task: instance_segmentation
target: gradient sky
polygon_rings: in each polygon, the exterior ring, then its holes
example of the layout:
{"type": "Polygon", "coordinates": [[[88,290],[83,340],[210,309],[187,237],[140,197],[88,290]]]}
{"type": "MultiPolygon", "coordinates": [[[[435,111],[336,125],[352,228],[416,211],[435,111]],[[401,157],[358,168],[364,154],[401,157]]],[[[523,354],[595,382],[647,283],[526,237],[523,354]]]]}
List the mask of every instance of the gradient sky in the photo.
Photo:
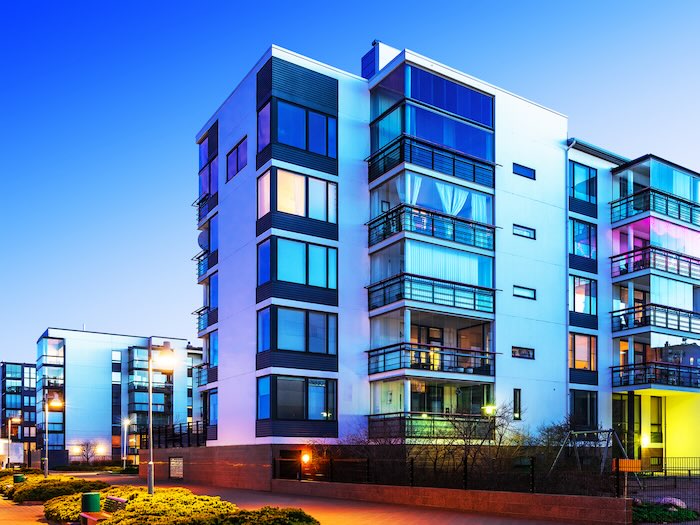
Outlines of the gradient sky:
{"type": "Polygon", "coordinates": [[[700,120],[700,1],[618,1],[554,2],[495,1],[415,2],[366,1],[338,2],[147,1],[37,2],[25,0],[0,4],[0,175],[3,203],[0,209],[0,334],[0,360],[35,360],[35,341],[47,326],[133,334],[196,338],[195,318],[189,314],[202,303],[191,257],[197,252],[194,209],[190,205],[197,193],[195,134],[272,42],[358,74],[360,58],[375,38],[399,48],[409,48],[566,114],[572,135],[630,157],[652,152],[700,171],[697,124],[700,120]]]}

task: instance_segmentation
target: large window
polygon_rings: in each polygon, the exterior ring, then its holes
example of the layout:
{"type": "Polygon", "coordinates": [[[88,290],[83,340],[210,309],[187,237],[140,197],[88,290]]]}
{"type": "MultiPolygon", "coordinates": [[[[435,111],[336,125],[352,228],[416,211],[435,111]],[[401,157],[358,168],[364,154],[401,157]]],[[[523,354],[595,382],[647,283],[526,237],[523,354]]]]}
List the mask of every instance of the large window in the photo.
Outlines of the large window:
{"type": "Polygon", "coordinates": [[[208,425],[218,425],[218,389],[211,389],[208,394],[208,425]]]}
{"type": "Polygon", "coordinates": [[[218,358],[219,348],[218,335],[218,331],[213,331],[208,334],[207,342],[208,350],[208,365],[212,367],[218,366],[218,358]]]}
{"type": "Polygon", "coordinates": [[[597,315],[597,281],[579,276],[569,275],[569,311],[579,313],[593,315],[597,315]]]}
{"type": "Polygon", "coordinates": [[[579,200],[585,201],[594,204],[597,202],[597,189],[596,185],[597,179],[597,170],[570,160],[569,165],[570,180],[569,183],[569,196],[579,200]]]}
{"type": "Polygon", "coordinates": [[[277,173],[277,198],[276,207],[277,211],[333,223],[337,222],[337,184],[319,179],[279,169],[277,173]]]}
{"type": "Polygon", "coordinates": [[[199,196],[202,197],[205,195],[215,195],[218,191],[218,157],[217,157],[199,171],[199,196]]]}
{"type": "Polygon", "coordinates": [[[596,391],[570,390],[570,415],[572,427],[576,430],[591,430],[598,428],[598,418],[597,395],[596,391]]]}
{"type": "Polygon", "coordinates": [[[270,124],[270,113],[271,103],[269,102],[259,110],[257,120],[257,151],[260,152],[271,143],[270,124]]]}
{"type": "Polygon", "coordinates": [[[233,177],[247,165],[247,137],[244,137],[227,155],[227,181],[231,180],[233,177]]]}
{"type": "Polygon", "coordinates": [[[336,147],[337,123],[335,118],[281,100],[277,102],[277,142],[322,155],[334,158],[336,157],[336,147]]]}
{"type": "Polygon", "coordinates": [[[258,312],[258,352],[268,351],[272,348],[276,350],[330,354],[337,354],[337,315],[328,313],[279,307],[273,306],[264,309],[258,312]]]}
{"type": "Polygon", "coordinates": [[[299,420],[336,420],[336,380],[327,379],[285,376],[267,376],[258,378],[257,409],[258,419],[299,420]]]}
{"type": "Polygon", "coordinates": [[[569,235],[568,250],[569,254],[596,260],[597,256],[597,230],[596,225],[575,219],[569,218],[569,235]]]}
{"type": "Polygon", "coordinates": [[[308,243],[278,238],[277,243],[277,280],[332,289],[337,288],[337,249],[308,243]]]}
{"type": "Polygon", "coordinates": [[[569,333],[569,368],[574,369],[596,371],[596,346],[597,340],[596,336],[573,333],[569,333]]]}
{"type": "Polygon", "coordinates": [[[206,298],[206,307],[207,305],[211,311],[218,308],[219,287],[218,278],[218,273],[216,273],[211,275],[208,282],[205,286],[206,298]]]}

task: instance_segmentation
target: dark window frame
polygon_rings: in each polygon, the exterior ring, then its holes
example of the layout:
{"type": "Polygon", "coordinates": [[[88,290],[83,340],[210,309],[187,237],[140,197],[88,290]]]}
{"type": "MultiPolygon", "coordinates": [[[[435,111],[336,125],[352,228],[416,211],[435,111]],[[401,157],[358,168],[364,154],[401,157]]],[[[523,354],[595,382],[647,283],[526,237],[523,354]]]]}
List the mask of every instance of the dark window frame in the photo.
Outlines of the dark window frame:
{"type": "Polygon", "coordinates": [[[288,216],[314,220],[337,225],[339,212],[338,183],[334,181],[314,176],[301,173],[281,167],[271,167],[261,173],[256,179],[256,218],[259,220],[271,213],[280,213],[288,216]],[[304,207],[305,208],[304,215],[299,215],[292,213],[278,210],[278,172],[281,170],[290,173],[294,175],[304,177],[305,198],[304,207]],[[309,187],[310,183],[309,179],[313,179],[317,181],[323,181],[326,185],[325,193],[326,199],[326,220],[314,218],[309,216],[309,187]],[[267,174],[269,174],[269,213],[260,216],[258,207],[259,199],[259,180],[267,174]],[[335,222],[328,221],[332,209],[328,197],[328,189],[330,185],[335,186],[335,205],[334,209],[335,217],[335,222]]]}
{"type": "Polygon", "coordinates": [[[247,166],[248,157],[247,144],[247,134],[227,153],[226,158],[226,183],[233,179],[241,170],[247,166]],[[243,146],[246,152],[246,163],[241,166],[239,162],[240,158],[239,152],[242,146],[243,146]],[[231,156],[235,151],[236,157],[236,166],[235,171],[231,174],[230,165],[231,156]]]}
{"type": "Polygon", "coordinates": [[[514,161],[512,168],[513,174],[532,180],[536,180],[536,170],[515,162],[514,161]]]}
{"type": "MultiPolygon", "coordinates": [[[[270,143],[276,143],[315,155],[328,158],[337,159],[338,153],[338,116],[325,113],[279,97],[271,97],[269,101],[271,104],[271,112],[270,143]],[[278,105],[280,102],[304,110],[305,126],[305,147],[302,148],[279,141],[278,134],[279,121],[278,114],[278,105]],[[325,117],[326,129],[326,141],[325,154],[319,153],[309,149],[309,113],[311,112],[325,117]],[[329,129],[329,121],[334,120],[335,133],[334,148],[333,146],[334,155],[328,155],[331,149],[331,145],[329,129]]],[[[263,103],[261,110],[265,105],[263,103]]]]}
{"type": "Polygon", "coordinates": [[[597,261],[598,250],[597,235],[597,224],[588,222],[574,217],[569,217],[568,247],[567,247],[569,255],[573,255],[587,259],[597,261]],[[591,246],[590,241],[593,240],[595,245],[595,257],[589,257],[575,253],[574,252],[575,243],[574,232],[574,228],[575,222],[584,225],[588,228],[589,236],[589,247],[591,246]],[[591,229],[593,233],[591,236],[591,229]]]}
{"type": "Polygon", "coordinates": [[[597,205],[597,169],[573,160],[569,160],[569,170],[568,193],[570,198],[589,203],[593,205],[597,205]],[[588,169],[587,191],[588,195],[588,199],[582,199],[576,196],[575,197],[574,172],[574,167],[578,166],[588,169]]]}
{"type": "Polygon", "coordinates": [[[531,288],[519,285],[513,285],[513,296],[516,297],[531,300],[537,300],[537,293],[536,289],[531,288]],[[524,295],[516,292],[519,290],[523,290],[533,292],[531,297],[528,295],[524,295]]]}
{"type": "Polygon", "coordinates": [[[318,421],[338,421],[338,378],[333,378],[302,376],[297,376],[282,374],[271,374],[263,376],[256,377],[256,421],[303,421],[307,422],[318,421]],[[304,379],[304,417],[294,419],[277,417],[277,382],[278,378],[304,379]],[[330,397],[330,390],[329,386],[331,382],[335,385],[332,391],[334,398],[334,412],[331,418],[321,419],[310,419],[308,414],[309,410],[309,380],[318,380],[325,381],[326,385],[326,395],[325,404],[328,409],[330,397]],[[259,419],[258,417],[260,405],[259,381],[264,378],[269,378],[270,384],[270,397],[269,418],[259,419]]]}
{"type": "Polygon", "coordinates": [[[586,334],[577,332],[569,332],[568,337],[568,352],[569,370],[581,370],[585,371],[596,372],[598,368],[598,357],[597,353],[598,349],[597,335],[586,334]],[[591,368],[580,368],[576,367],[575,350],[577,337],[587,338],[588,340],[589,363],[591,364],[591,368]]]}
{"type": "Polygon", "coordinates": [[[568,307],[570,312],[583,314],[597,316],[598,303],[597,298],[597,288],[598,280],[583,276],[573,274],[569,274],[569,303],[568,307]],[[575,296],[576,280],[582,280],[589,281],[592,294],[589,297],[589,304],[591,305],[590,312],[579,312],[575,310],[575,296]],[[596,299],[592,302],[591,298],[596,299]]]}
{"type": "Polygon", "coordinates": [[[513,388],[513,420],[518,421],[522,420],[522,388],[513,388]]]}
{"type": "Polygon", "coordinates": [[[533,348],[517,346],[512,346],[512,357],[514,358],[531,360],[535,360],[535,349],[533,348]]]}
{"type": "Polygon", "coordinates": [[[531,240],[536,240],[536,229],[513,223],[513,235],[531,240]],[[523,233],[519,233],[515,230],[518,228],[524,231],[523,233]],[[532,236],[526,234],[525,232],[532,232],[532,236]]]}
{"type": "Polygon", "coordinates": [[[598,392],[594,390],[570,389],[570,411],[569,413],[572,427],[590,430],[597,428],[598,426],[599,409],[598,404],[598,392]],[[576,402],[576,396],[583,393],[588,398],[587,401],[589,403],[588,410],[586,417],[589,421],[582,423],[576,419],[574,407],[576,402]]]}
{"type": "Polygon", "coordinates": [[[339,264],[338,255],[338,248],[321,244],[304,241],[302,240],[272,235],[256,244],[256,282],[258,287],[271,282],[286,282],[303,286],[337,291],[338,287],[338,268],[339,264]],[[305,248],[305,283],[296,283],[292,281],[282,280],[278,278],[278,239],[304,244],[305,248]],[[318,286],[313,284],[309,284],[309,246],[316,246],[326,249],[326,286],[318,286]],[[260,246],[269,241],[270,243],[270,259],[269,263],[270,273],[270,279],[264,282],[260,282],[259,277],[260,262],[259,255],[260,246]],[[331,250],[335,250],[335,263],[334,267],[335,277],[335,287],[329,287],[331,272],[330,256],[331,250]]]}
{"type": "Polygon", "coordinates": [[[328,312],[301,308],[297,308],[278,305],[271,305],[256,311],[256,352],[258,354],[271,351],[302,355],[324,355],[337,356],[338,352],[338,317],[337,313],[328,312]],[[279,348],[278,339],[279,318],[278,313],[280,309],[299,311],[304,313],[304,330],[305,334],[304,351],[279,348]],[[325,315],[325,327],[326,333],[325,348],[325,352],[312,352],[310,349],[310,324],[309,326],[310,313],[325,315]],[[260,350],[260,335],[257,323],[260,315],[264,310],[268,310],[269,320],[269,332],[268,337],[270,344],[268,349],[260,350]],[[330,352],[330,344],[328,337],[331,317],[335,318],[335,347],[334,352],[330,352]]]}

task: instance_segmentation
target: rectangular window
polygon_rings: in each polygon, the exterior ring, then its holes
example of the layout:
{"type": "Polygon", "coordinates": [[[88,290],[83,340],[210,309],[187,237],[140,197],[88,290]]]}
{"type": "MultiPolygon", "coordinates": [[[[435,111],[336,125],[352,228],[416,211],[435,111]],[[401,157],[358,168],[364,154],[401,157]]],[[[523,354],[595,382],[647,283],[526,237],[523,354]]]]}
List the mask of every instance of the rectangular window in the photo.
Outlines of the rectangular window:
{"type": "Polygon", "coordinates": [[[300,420],[305,419],[306,413],[306,382],[305,378],[297,377],[276,377],[276,394],[277,399],[275,415],[277,419],[300,420]]]}
{"type": "Polygon", "coordinates": [[[531,288],[514,285],[513,288],[513,296],[518,297],[534,300],[536,300],[536,290],[531,288]]]}
{"type": "Polygon", "coordinates": [[[218,289],[219,289],[218,282],[218,273],[215,273],[210,276],[208,283],[205,287],[207,291],[207,301],[206,306],[208,306],[210,310],[217,309],[218,307],[218,296],[219,298],[218,289]]]}
{"type": "Polygon", "coordinates": [[[533,169],[513,162],[513,173],[527,178],[535,180],[536,178],[536,171],[533,169]]]}
{"type": "Polygon", "coordinates": [[[299,310],[284,308],[279,308],[277,311],[278,318],[277,335],[277,345],[279,350],[300,351],[305,351],[306,347],[306,315],[303,310],[299,310]]]}
{"type": "Polygon", "coordinates": [[[570,390],[570,413],[571,423],[574,430],[592,430],[598,428],[598,419],[597,392],[593,391],[575,390],[570,390]]]}
{"type": "Polygon", "coordinates": [[[569,196],[573,198],[595,204],[597,199],[597,170],[570,160],[569,165],[569,196]]]}
{"type": "Polygon", "coordinates": [[[270,319],[270,307],[258,311],[257,320],[257,351],[262,352],[270,350],[271,346],[270,333],[270,328],[271,324],[270,319]]]}
{"type": "Polygon", "coordinates": [[[113,350],[111,353],[113,363],[120,363],[121,361],[121,351],[117,350],[113,350]]]}
{"type": "Polygon", "coordinates": [[[270,132],[270,102],[269,102],[259,110],[257,120],[257,149],[258,153],[270,144],[271,139],[270,132]]]}
{"type": "Polygon", "coordinates": [[[258,312],[258,352],[271,350],[320,353],[333,355],[337,353],[337,318],[336,314],[272,306],[258,312]],[[271,336],[273,330],[275,336],[274,343],[271,336]]]}
{"type": "Polygon", "coordinates": [[[302,216],[306,216],[306,178],[302,175],[297,174],[283,170],[278,170],[277,175],[277,211],[302,216]]]}
{"type": "Polygon", "coordinates": [[[593,315],[597,315],[597,281],[579,276],[569,275],[569,311],[579,313],[593,315]]]}
{"type": "Polygon", "coordinates": [[[112,372],[112,383],[115,384],[120,384],[121,382],[121,372],[112,372]]]}
{"type": "Polygon", "coordinates": [[[266,376],[257,379],[257,419],[302,420],[336,420],[336,380],[328,379],[287,376],[266,376]]]}
{"type": "Polygon", "coordinates": [[[568,254],[595,260],[597,257],[597,230],[596,225],[575,219],[569,218],[569,225],[568,254]]]}
{"type": "Polygon", "coordinates": [[[209,401],[208,406],[208,425],[218,425],[218,389],[213,389],[209,391],[208,397],[209,401]]]}
{"type": "Polygon", "coordinates": [[[521,392],[521,389],[515,388],[513,391],[513,420],[521,420],[522,418],[521,392]]]}
{"type": "Polygon", "coordinates": [[[258,275],[257,284],[260,285],[269,282],[271,278],[270,265],[270,239],[258,244],[258,267],[257,271],[258,275]]]}
{"type": "Polygon", "coordinates": [[[663,443],[663,398],[656,396],[650,396],[650,443],[663,443]]]}
{"type": "Polygon", "coordinates": [[[336,158],[336,149],[337,123],[335,118],[280,100],[277,103],[277,141],[297,148],[306,150],[321,155],[336,158]]]}
{"type": "Polygon", "coordinates": [[[278,168],[277,173],[277,197],[276,210],[282,212],[332,223],[336,223],[337,184],[332,182],[286,171],[278,168]]]}
{"type": "Polygon", "coordinates": [[[337,288],[337,258],[336,249],[287,239],[277,238],[277,280],[332,289],[337,288]]]}
{"type": "Polygon", "coordinates": [[[531,360],[535,359],[535,351],[533,348],[517,347],[513,346],[512,349],[512,357],[516,358],[531,359],[531,360]]]}
{"type": "Polygon", "coordinates": [[[218,341],[218,331],[212,331],[208,336],[208,364],[213,367],[218,366],[218,352],[219,348],[218,341]]]}
{"type": "Polygon", "coordinates": [[[536,239],[536,230],[532,228],[527,227],[515,224],[513,224],[513,235],[519,236],[531,239],[536,239]]]}
{"type": "Polygon", "coordinates": [[[307,274],[306,243],[302,242],[285,239],[277,239],[277,280],[301,284],[306,284],[307,280],[307,274]]]}
{"type": "Polygon", "coordinates": [[[244,137],[227,155],[227,182],[230,180],[247,165],[247,137],[244,137]]]}
{"type": "Polygon", "coordinates": [[[257,179],[257,217],[259,219],[270,212],[270,171],[268,170],[257,179]]]}
{"type": "Polygon", "coordinates": [[[596,347],[597,339],[595,336],[573,333],[569,333],[569,368],[574,369],[596,371],[596,347]]]}
{"type": "Polygon", "coordinates": [[[271,413],[270,376],[262,377],[257,379],[257,419],[261,420],[270,418],[271,413]]]}

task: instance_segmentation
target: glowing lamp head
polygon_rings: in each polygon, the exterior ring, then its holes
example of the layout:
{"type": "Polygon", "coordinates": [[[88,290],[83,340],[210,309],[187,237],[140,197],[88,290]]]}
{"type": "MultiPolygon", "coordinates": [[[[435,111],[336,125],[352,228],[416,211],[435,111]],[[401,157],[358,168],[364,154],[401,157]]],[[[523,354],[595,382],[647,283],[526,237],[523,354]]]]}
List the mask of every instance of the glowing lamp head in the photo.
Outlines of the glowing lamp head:
{"type": "Polygon", "coordinates": [[[422,413],[421,416],[421,418],[426,419],[428,418],[428,414],[426,413],[422,413]]]}
{"type": "Polygon", "coordinates": [[[175,353],[171,350],[160,350],[157,354],[153,359],[153,364],[155,369],[162,371],[171,372],[174,370],[176,363],[175,353]]]}
{"type": "Polygon", "coordinates": [[[53,398],[50,400],[48,404],[50,408],[59,408],[63,407],[63,402],[59,399],[58,394],[55,394],[53,398]]]}
{"type": "Polygon", "coordinates": [[[98,445],[95,449],[95,454],[99,456],[101,456],[105,454],[106,452],[106,448],[102,445],[98,445]]]}
{"type": "Polygon", "coordinates": [[[487,416],[492,416],[496,414],[496,406],[494,405],[487,405],[483,407],[482,408],[482,409],[487,416]]]}
{"type": "Polygon", "coordinates": [[[643,448],[647,448],[648,447],[650,443],[650,439],[648,435],[642,435],[641,440],[641,445],[643,448]]]}
{"type": "Polygon", "coordinates": [[[124,418],[122,421],[122,425],[125,427],[129,427],[127,426],[131,425],[131,420],[129,418],[124,418]]]}
{"type": "Polygon", "coordinates": [[[82,452],[82,448],[79,446],[74,446],[70,448],[73,455],[77,455],[81,453],[82,452]]]}
{"type": "Polygon", "coordinates": [[[22,422],[22,419],[19,417],[12,417],[10,420],[11,423],[14,424],[18,424],[22,422]]]}
{"type": "Polygon", "coordinates": [[[308,453],[303,453],[301,457],[302,463],[307,464],[310,462],[311,458],[310,454],[308,453]]]}

